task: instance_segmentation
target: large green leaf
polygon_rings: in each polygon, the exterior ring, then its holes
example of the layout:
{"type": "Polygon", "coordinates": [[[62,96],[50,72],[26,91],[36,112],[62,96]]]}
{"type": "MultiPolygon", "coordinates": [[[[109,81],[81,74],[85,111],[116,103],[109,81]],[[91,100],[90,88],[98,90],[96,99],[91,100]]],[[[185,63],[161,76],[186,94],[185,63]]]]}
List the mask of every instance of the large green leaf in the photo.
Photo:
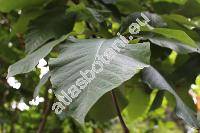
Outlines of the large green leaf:
{"type": "Polygon", "coordinates": [[[57,88],[56,89],[55,93],[58,98],[59,95],[62,96],[61,92],[63,91],[67,93],[70,91],[70,87],[74,84],[77,84],[77,79],[85,81],[85,85],[81,87],[83,90],[79,93],[77,95],[70,105],[67,107],[68,111],[67,113],[75,119],[81,123],[83,123],[87,113],[90,109],[97,101],[97,100],[107,92],[117,87],[127,80],[134,76],[139,70],[145,68],[143,67],[148,67],[147,63],[148,64],[150,56],[150,51],[148,43],[136,44],[138,45],[127,44],[125,48],[119,45],[125,45],[121,40],[121,43],[117,43],[116,45],[121,51],[111,60],[109,64],[103,64],[103,71],[97,74],[95,74],[95,78],[90,82],[83,79],[80,71],[84,72],[92,69],[92,64],[98,60],[99,60],[97,56],[100,55],[100,56],[105,54],[105,51],[111,50],[112,46],[118,38],[112,39],[95,39],[81,40],[76,43],[70,43],[61,45],[60,50],[61,48],[60,54],[58,58],[52,59],[49,62],[51,74],[51,81],[53,88],[57,88]]]}
{"type": "Polygon", "coordinates": [[[23,73],[27,73],[33,70],[37,64],[38,64],[39,60],[43,58],[49,54],[53,48],[54,47],[58,44],[65,40],[68,36],[67,34],[66,36],[62,36],[60,39],[53,41],[52,41],[46,44],[34,52],[28,55],[24,58],[20,60],[14,64],[9,67],[8,69],[8,73],[7,77],[11,77],[16,75],[19,74],[23,73]]]}
{"type": "Polygon", "coordinates": [[[176,106],[175,110],[178,117],[182,118],[186,123],[193,127],[198,128],[200,127],[200,125],[195,116],[195,114],[191,109],[187,107],[176,93],[172,88],[157,70],[152,67],[148,67],[143,70],[143,81],[149,85],[151,89],[157,89],[164,90],[169,92],[175,97],[176,101],[176,106]]]}
{"type": "Polygon", "coordinates": [[[26,46],[25,44],[26,52],[30,53],[34,51],[40,47],[44,44],[51,39],[56,39],[59,37],[72,31],[75,20],[75,18],[74,14],[70,13],[69,14],[65,14],[65,6],[49,10],[44,14],[33,21],[32,22],[29,27],[27,35],[25,36],[25,40],[26,46]]]}
{"type": "Polygon", "coordinates": [[[17,22],[12,25],[12,27],[13,31],[12,31],[14,34],[19,33],[23,33],[27,30],[29,22],[39,16],[43,13],[43,11],[39,9],[34,9],[36,10],[32,10],[24,12],[22,14],[17,21],[17,22]]]}

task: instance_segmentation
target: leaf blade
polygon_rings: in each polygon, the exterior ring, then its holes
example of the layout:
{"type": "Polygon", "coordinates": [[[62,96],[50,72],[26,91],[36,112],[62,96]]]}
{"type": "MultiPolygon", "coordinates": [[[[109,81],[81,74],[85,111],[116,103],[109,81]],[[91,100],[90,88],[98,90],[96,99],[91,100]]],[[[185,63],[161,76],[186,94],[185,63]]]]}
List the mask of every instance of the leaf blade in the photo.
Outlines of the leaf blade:
{"type": "MultiPolygon", "coordinates": [[[[149,59],[150,55],[149,44],[145,43],[146,44],[130,45],[126,46],[126,48],[122,48],[122,52],[115,57],[109,65],[105,65],[103,71],[97,75],[95,79],[87,86],[86,86],[84,91],[82,91],[79,95],[68,107],[68,115],[72,117],[81,123],[83,123],[86,115],[90,108],[95,104],[97,100],[107,92],[119,86],[125,81],[129,79],[133,76],[141,69],[148,66],[149,59]]],[[[61,52],[58,58],[49,60],[51,75],[51,82],[53,87],[57,89],[55,92],[56,95],[62,95],[61,92],[63,90],[67,93],[69,89],[68,89],[73,83],[76,79],[81,78],[79,71],[90,70],[90,66],[91,66],[95,59],[96,54],[99,53],[103,54],[104,51],[112,45],[115,39],[107,39],[109,40],[101,39],[92,39],[88,40],[83,40],[77,43],[66,44],[68,45],[63,44],[61,48],[61,52]]]]}

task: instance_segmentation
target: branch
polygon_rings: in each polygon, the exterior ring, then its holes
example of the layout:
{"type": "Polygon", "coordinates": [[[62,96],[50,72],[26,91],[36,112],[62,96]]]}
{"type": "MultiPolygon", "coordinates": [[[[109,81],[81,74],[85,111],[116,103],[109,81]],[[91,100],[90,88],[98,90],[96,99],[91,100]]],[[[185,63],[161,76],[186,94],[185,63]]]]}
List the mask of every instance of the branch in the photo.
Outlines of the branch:
{"type": "Polygon", "coordinates": [[[49,102],[48,93],[48,88],[49,88],[48,86],[45,92],[45,98],[44,107],[41,120],[39,126],[38,131],[37,129],[37,133],[43,133],[43,129],[44,130],[47,119],[47,118],[49,115],[51,111],[51,107],[53,104],[55,98],[54,94],[52,97],[50,101],[49,102]]]}
{"type": "Polygon", "coordinates": [[[124,133],[129,133],[129,130],[126,125],[121,114],[119,106],[117,100],[114,90],[112,90],[111,93],[113,102],[115,106],[116,110],[118,116],[122,127],[124,131],[124,133]]]}

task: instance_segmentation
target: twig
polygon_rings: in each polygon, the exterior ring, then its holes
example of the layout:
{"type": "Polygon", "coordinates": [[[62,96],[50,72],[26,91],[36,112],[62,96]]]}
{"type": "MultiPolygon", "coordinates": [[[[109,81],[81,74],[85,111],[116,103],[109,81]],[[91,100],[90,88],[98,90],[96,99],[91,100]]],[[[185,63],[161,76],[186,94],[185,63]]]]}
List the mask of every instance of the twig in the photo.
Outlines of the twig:
{"type": "Polygon", "coordinates": [[[116,110],[118,116],[122,127],[124,131],[124,133],[129,133],[129,130],[126,125],[120,112],[120,110],[117,100],[114,90],[112,90],[111,93],[113,102],[115,106],[116,110]]]}
{"type": "Polygon", "coordinates": [[[25,47],[25,41],[23,35],[24,34],[18,33],[16,35],[18,39],[20,47],[23,48],[25,47]]]}
{"type": "Polygon", "coordinates": [[[37,129],[37,133],[43,133],[43,129],[44,130],[48,115],[49,115],[51,111],[51,107],[53,104],[55,98],[54,94],[50,101],[49,102],[48,95],[48,86],[45,92],[45,100],[44,107],[41,120],[39,126],[38,131],[37,129]]]}

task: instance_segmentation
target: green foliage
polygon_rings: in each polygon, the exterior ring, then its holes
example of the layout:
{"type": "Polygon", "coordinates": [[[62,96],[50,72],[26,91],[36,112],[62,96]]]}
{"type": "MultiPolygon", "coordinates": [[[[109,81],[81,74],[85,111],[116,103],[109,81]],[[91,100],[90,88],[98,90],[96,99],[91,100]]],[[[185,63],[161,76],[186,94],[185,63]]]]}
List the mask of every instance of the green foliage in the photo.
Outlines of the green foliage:
{"type": "Polygon", "coordinates": [[[192,98],[197,98],[188,93],[191,88],[199,96],[200,82],[200,40],[200,0],[81,0],[20,0],[16,1],[12,0],[0,0],[0,94],[0,120],[1,132],[37,132],[69,132],[73,133],[82,132],[106,132],[109,130],[116,132],[122,132],[119,122],[116,118],[117,113],[121,113],[131,132],[181,132],[186,130],[184,126],[180,125],[181,121],[196,129],[200,128],[199,121],[196,117],[198,111],[192,98]],[[144,13],[150,21],[148,24],[154,28],[149,30],[147,26],[140,26],[140,33],[133,35],[133,40],[128,44],[120,43],[113,49],[116,53],[110,62],[103,64],[103,71],[95,75],[95,78],[82,89],[69,105],[65,106],[63,113],[57,116],[51,111],[53,103],[58,101],[62,91],[70,92],[70,86],[78,84],[75,81],[81,77],[80,71],[92,70],[92,64],[97,60],[101,60],[96,55],[104,55],[106,50],[110,49],[117,38],[118,31],[122,35],[128,39],[131,35],[128,30],[131,23],[137,23],[137,18],[143,21],[141,13],[144,13]],[[41,59],[45,59],[47,63],[45,67],[49,66],[49,72],[40,79],[39,76],[42,71],[37,65],[41,59]],[[14,76],[21,84],[20,90],[16,90],[9,85],[6,79],[14,76]],[[30,105],[30,101],[38,96],[42,96],[45,100],[36,107],[30,105]],[[111,96],[111,91],[116,93],[119,109],[116,113],[116,104],[111,96]],[[26,111],[22,111],[18,106],[25,103],[30,107],[26,111]],[[177,121],[176,116],[182,119],[177,121]],[[174,114],[172,111],[175,106],[174,114]]]}

